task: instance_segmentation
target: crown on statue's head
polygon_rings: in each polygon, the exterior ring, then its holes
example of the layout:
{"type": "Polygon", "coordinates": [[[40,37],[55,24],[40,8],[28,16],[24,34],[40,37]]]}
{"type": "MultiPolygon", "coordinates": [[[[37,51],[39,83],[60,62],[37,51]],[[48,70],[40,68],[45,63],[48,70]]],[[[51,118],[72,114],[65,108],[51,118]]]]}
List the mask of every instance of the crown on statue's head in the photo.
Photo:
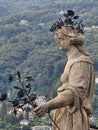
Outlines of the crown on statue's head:
{"type": "Polygon", "coordinates": [[[60,19],[60,18],[54,23],[53,24],[50,29],[51,32],[53,32],[59,29],[63,26],[64,26],[68,27],[66,26],[70,27],[69,26],[73,28],[76,28],[77,29],[79,33],[83,34],[84,32],[83,28],[84,30],[84,25],[82,23],[83,20],[82,20],[78,22],[77,23],[77,19],[80,17],[74,14],[76,13],[72,10],[68,10],[66,11],[68,12],[63,14],[64,18],[64,20],[60,19]]]}

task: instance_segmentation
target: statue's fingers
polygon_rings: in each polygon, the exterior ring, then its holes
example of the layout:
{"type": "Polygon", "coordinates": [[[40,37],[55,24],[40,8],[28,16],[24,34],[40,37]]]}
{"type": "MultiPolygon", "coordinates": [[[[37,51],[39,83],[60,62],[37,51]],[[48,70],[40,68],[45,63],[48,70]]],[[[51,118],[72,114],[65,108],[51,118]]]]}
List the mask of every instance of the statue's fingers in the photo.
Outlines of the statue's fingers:
{"type": "Polygon", "coordinates": [[[40,107],[37,107],[33,110],[35,113],[40,110],[40,107]]]}
{"type": "Polygon", "coordinates": [[[36,115],[41,118],[42,116],[43,118],[44,114],[45,113],[41,112],[36,115]]]}
{"type": "Polygon", "coordinates": [[[37,115],[41,114],[42,112],[40,109],[34,113],[38,114],[37,115]]]}
{"type": "Polygon", "coordinates": [[[39,110],[34,113],[39,117],[42,117],[45,113],[40,109],[39,110]]]}

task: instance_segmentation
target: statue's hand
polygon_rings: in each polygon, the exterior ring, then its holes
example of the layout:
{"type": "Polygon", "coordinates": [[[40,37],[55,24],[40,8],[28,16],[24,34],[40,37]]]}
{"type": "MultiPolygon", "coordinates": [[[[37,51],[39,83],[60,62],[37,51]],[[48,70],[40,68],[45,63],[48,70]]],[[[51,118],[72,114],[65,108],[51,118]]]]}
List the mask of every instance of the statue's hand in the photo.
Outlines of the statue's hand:
{"type": "Polygon", "coordinates": [[[48,104],[47,103],[43,103],[45,104],[40,104],[42,105],[38,106],[33,110],[38,117],[41,117],[45,115],[48,111],[48,104]]]}

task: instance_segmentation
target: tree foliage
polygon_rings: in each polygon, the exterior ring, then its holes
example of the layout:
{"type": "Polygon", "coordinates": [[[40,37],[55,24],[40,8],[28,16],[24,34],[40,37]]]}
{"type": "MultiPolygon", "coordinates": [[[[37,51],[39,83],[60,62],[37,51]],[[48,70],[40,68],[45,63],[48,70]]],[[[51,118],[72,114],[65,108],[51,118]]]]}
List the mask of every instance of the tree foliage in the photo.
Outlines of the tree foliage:
{"type": "MultiPolygon", "coordinates": [[[[2,7],[0,13],[0,86],[8,86],[7,78],[9,73],[11,73],[15,74],[16,71],[20,71],[23,75],[24,77],[28,75],[31,75],[35,80],[33,84],[33,87],[34,91],[40,95],[45,95],[47,99],[50,99],[56,95],[56,90],[60,83],[59,79],[63,71],[67,60],[64,52],[61,52],[58,48],[57,42],[56,42],[54,33],[49,32],[49,30],[52,24],[57,18],[62,17],[61,12],[62,11],[64,11],[68,9],[73,9],[77,14],[81,16],[85,25],[85,27],[89,27],[90,31],[86,31],[85,33],[86,37],[86,45],[87,49],[93,54],[95,64],[94,65],[96,71],[98,71],[98,52],[97,54],[98,46],[98,29],[96,30],[91,28],[91,26],[96,25],[97,27],[98,20],[97,16],[98,12],[98,6],[97,8],[98,2],[98,1],[94,0],[85,1],[83,0],[78,1],[74,0],[69,1],[69,0],[63,1],[65,0],[52,0],[54,1],[49,0],[45,1],[46,0],[21,0],[23,1],[15,0],[5,0],[0,2],[0,7],[2,7]]],[[[14,93],[12,87],[13,86],[9,86],[8,90],[14,93]]],[[[98,98],[96,94],[95,99],[98,98]]],[[[94,105],[94,109],[95,111],[95,107],[94,105]]]]}

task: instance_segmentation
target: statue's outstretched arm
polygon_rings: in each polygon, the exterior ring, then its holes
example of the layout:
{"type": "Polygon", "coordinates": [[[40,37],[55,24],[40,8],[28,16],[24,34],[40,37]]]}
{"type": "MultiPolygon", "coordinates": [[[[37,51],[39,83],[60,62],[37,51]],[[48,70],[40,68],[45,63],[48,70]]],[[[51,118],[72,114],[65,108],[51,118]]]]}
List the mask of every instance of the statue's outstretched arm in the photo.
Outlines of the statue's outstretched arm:
{"type": "Polygon", "coordinates": [[[73,94],[70,90],[66,90],[66,91],[61,92],[57,97],[39,106],[34,109],[34,113],[35,112],[37,116],[41,117],[42,116],[46,113],[52,110],[59,108],[64,107],[71,104],[72,103],[74,98],[73,94]]]}

